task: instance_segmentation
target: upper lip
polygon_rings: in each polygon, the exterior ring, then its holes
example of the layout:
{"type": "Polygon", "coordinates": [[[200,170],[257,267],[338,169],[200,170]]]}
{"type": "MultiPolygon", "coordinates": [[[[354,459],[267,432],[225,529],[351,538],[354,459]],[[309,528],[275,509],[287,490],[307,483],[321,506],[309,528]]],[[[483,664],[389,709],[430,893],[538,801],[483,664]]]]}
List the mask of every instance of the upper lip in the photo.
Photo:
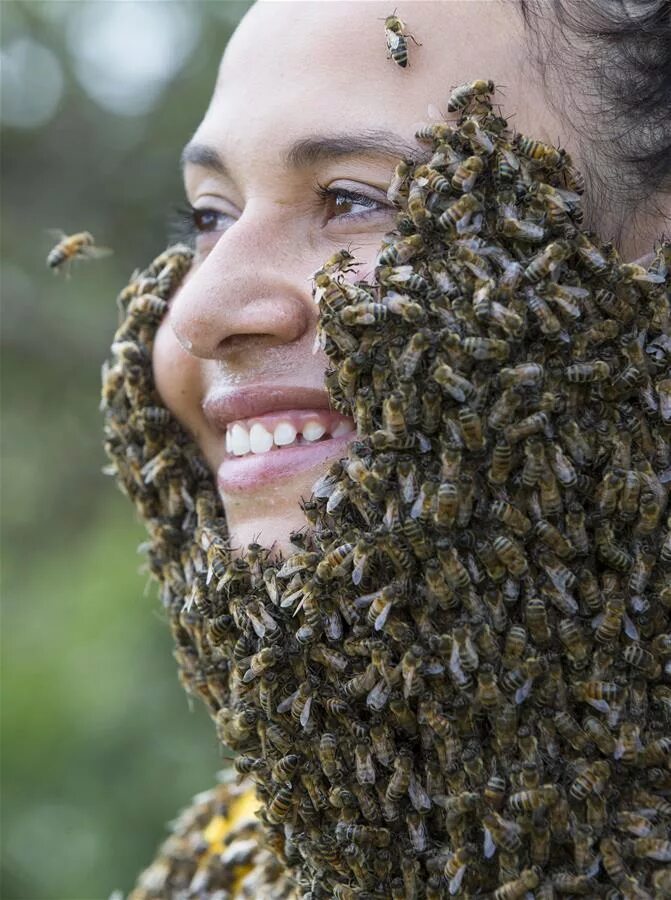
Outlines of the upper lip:
{"type": "Polygon", "coordinates": [[[234,421],[258,417],[269,413],[292,409],[330,409],[328,394],[323,390],[311,388],[260,384],[253,384],[241,389],[222,391],[208,395],[202,403],[203,412],[207,420],[216,430],[225,431],[227,425],[234,421]]]}

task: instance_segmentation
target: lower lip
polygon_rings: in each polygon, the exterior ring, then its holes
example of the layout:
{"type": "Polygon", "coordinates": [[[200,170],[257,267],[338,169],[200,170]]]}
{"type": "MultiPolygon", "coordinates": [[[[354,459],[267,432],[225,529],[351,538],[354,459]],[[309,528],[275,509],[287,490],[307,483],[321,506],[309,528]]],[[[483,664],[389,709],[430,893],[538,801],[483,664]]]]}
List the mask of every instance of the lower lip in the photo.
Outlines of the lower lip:
{"type": "Polygon", "coordinates": [[[241,457],[227,457],[219,467],[217,474],[218,487],[222,492],[233,493],[248,491],[285,478],[289,478],[302,471],[323,463],[328,459],[334,460],[346,457],[346,446],[357,436],[354,430],[346,435],[309,444],[297,444],[259,454],[252,454],[241,457]]]}

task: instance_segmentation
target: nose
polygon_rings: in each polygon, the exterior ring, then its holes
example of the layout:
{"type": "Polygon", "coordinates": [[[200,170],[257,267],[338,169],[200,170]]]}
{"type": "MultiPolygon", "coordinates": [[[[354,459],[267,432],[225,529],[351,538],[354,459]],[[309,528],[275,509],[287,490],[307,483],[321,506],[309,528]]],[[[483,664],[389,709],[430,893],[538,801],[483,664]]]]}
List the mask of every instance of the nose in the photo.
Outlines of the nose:
{"type": "Polygon", "coordinates": [[[293,251],[290,232],[261,208],[252,209],[248,203],[242,216],[221,236],[205,258],[192,272],[171,302],[169,322],[181,346],[197,358],[222,360],[245,349],[258,349],[293,342],[310,333],[316,320],[305,271],[301,273],[301,255],[293,251]]]}

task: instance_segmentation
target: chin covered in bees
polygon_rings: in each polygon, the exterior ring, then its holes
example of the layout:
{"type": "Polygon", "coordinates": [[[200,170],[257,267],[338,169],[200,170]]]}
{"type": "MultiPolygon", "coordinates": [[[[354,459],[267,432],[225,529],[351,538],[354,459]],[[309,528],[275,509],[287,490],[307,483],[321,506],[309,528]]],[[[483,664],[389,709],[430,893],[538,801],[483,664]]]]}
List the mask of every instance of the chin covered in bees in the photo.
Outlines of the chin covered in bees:
{"type": "MultiPolygon", "coordinates": [[[[173,311],[175,331],[185,324],[179,301],[208,266],[188,245],[175,244],[135,277],[118,298],[122,318],[104,374],[105,447],[119,482],[148,528],[147,556],[172,631],[180,680],[210,711],[219,740],[234,752],[237,779],[203,795],[186,811],[131,895],[134,900],[164,897],[443,898],[669,897],[671,806],[671,242],[660,235],[644,262],[632,263],[585,222],[585,184],[571,152],[513,128],[491,77],[456,85],[446,97],[449,116],[416,128],[417,156],[403,156],[387,181],[395,215],[367,268],[353,241],[322,255],[311,282],[316,331],[305,339],[325,359],[323,416],[264,416],[258,404],[244,426],[241,406],[230,406],[225,456],[217,469],[210,444],[164,400],[157,360],[161,329],[173,311]],[[324,439],[335,449],[297,503],[301,515],[286,542],[241,539],[228,515],[236,502],[258,503],[244,458],[278,453],[295,466],[324,439]],[[261,448],[270,421],[278,447],[261,448]]],[[[232,366],[246,344],[233,341],[217,362],[232,366]]],[[[207,335],[193,331],[181,346],[200,344],[204,358],[207,335]]],[[[261,481],[274,475],[254,459],[261,481]]],[[[239,334],[253,337],[251,317],[239,334]]],[[[220,420],[228,407],[211,403],[220,420]]]]}

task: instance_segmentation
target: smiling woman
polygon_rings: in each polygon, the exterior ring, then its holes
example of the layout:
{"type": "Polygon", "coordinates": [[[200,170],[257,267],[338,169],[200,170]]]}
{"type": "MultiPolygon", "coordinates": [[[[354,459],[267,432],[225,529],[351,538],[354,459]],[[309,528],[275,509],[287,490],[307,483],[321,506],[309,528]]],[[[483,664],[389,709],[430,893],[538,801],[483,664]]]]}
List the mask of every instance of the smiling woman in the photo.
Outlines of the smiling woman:
{"type": "MultiPolygon", "coordinates": [[[[642,264],[621,262],[650,247],[666,222],[662,191],[633,228],[622,222],[618,247],[597,238],[603,204],[583,202],[579,169],[590,153],[570,118],[559,115],[537,76],[516,2],[411,2],[397,12],[417,38],[405,69],[386,57],[383,21],[390,11],[377,3],[301,3],[287,31],[287,4],[257,2],[226,47],[210,107],[183,154],[189,243],[161,256],[120,295],[127,317],[115,340],[117,363],[107,372],[108,450],[153,535],[149,559],[171,619],[183,684],[205,700],[241,774],[254,774],[267,848],[259,852],[260,827],[247,821],[249,795],[227,786],[200,799],[133,895],[134,900],[172,896],[324,897],[521,896],[600,892],[608,882],[625,896],[650,897],[654,861],[671,858],[656,819],[668,817],[663,761],[668,752],[668,534],[661,543],[669,480],[669,243],[664,243],[642,264]],[[630,795],[631,773],[647,765],[658,769],[641,803],[630,795]],[[491,97],[503,92],[514,135],[491,97]],[[632,826],[642,802],[654,815],[632,826]],[[426,124],[428,108],[442,110],[440,123],[426,124]],[[648,704],[660,708],[658,719],[646,720],[648,704]],[[641,868],[641,883],[624,870],[641,868]]],[[[655,890],[670,890],[663,873],[653,873],[655,890]]]]}

